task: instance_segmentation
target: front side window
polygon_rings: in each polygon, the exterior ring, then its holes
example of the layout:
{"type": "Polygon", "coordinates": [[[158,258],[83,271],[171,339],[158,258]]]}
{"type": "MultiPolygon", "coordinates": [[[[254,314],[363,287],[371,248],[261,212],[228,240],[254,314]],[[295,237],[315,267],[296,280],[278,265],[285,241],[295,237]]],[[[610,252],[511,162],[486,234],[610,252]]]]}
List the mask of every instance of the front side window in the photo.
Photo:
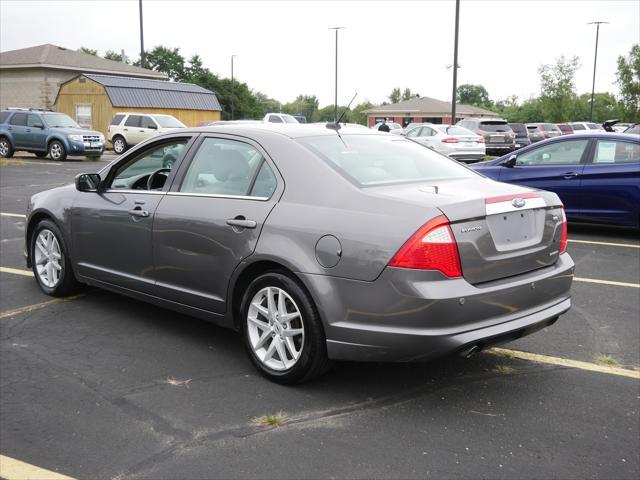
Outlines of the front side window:
{"type": "Polygon", "coordinates": [[[140,127],[146,129],[157,129],[157,125],[156,124],[152,118],[148,116],[142,116],[140,122],[140,127]]]}
{"type": "Polygon", "coordinates": [[[516,166],[528,166],[567,165],[575,165],[579,164],[585,149],[588,143],[588,139],[580,139],[582,140],[561,141],[532,150],[517,156],[516,166]]]}
{"type": "Polygon", "coordinates": [[[43,126],[43,123],[39,115],[33,114],[29,114],[28,117],[27,122],[27,126],[32,127],[36,127],[43,126]]]}
{"type": "Polygon", "coordinates": [[[151,175],[158,171],[154,178],[150,189],[161,189],[173,166],[180,157],[189,139],[180,139],[159,145],[155,145],[136,156],[118,165],[112,177],[109,188],[114,189],[137,190],[149,190],[148,180],[151,175]]]}
{"type": "Polygon", "coordinates": [[[421,133],[418,135],[421,137],[430,137],[436,135],[436,134],[435,130],[430,127],[423,127],[421,133]]]}
{"type": "Polygon", "coordinates": [[[186,125],[185,125],[174,117],[162,115],[159,115],[154,117],[157,123],[163,128],[186,128],[186,125]]]}
{"type": "MultiPolygon", "coordinates": [[[[233,140],[214,138],[206,138],[201,144],[190,165],[179,191],[183,193],[230,196],[247,196],[256,170],[261,167],[264,160],[260,152],[250,144],[233,140]]],[[[262,182],[268,182],[263,177],[262,182]]]]}
{"type": "Polygon", "coordinates": [[[597,147],[593,162],[595,164],[606,164],[635,163],[640,162],[640,144],[630,142],[620,141],[598,140],[597,147]]]}
{"type": "Polygon", "coordinates": [[[459,178],[475,178],[478,174],[451,160],[412,141],[392,136],[347,135],[328,135],[324,136],[300,138],[299,142],[350,180],[363,187],[375,185],[459,178]]]}
{"type": "Polygon", "coordinates": [[[269,122],[274,123],[283,123],[283,121],[280,117],[275,115],[271,115],[269,118],[269,122]]]}

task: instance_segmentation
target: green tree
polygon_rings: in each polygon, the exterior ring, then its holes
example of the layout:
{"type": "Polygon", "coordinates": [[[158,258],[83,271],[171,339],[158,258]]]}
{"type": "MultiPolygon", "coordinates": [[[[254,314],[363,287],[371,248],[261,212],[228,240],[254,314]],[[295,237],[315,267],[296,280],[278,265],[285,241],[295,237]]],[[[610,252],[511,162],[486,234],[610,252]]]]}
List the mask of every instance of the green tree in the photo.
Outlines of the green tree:
{"type": "Polygon", "coordinates": [[[299,112],[310,122],[313,120],[318,109],[319,102],[316,96],[312,95],[298,95],[294,101],[281,106],[282,111],[293,115],[299,112]]]}
{"type": "Polygon", "coordinates": [[[254,96],[255,96],[257,104],[257,115],[254,117],[260,119],[258,118],[264,117],[265,114],[269,112],[279,112],[281,108],[281,103],[278,101],[260,92],[255,92],[254,96]]]}
{"type": "Polygon", "coordinates": [[[549,64],[543,65],[539,68],[538,72],[540,76],[541,88],[540,100],[542,103],[542,111],[544,115],[544,121],[557,123],[569,121],[573,119],[576,99],[575,86],[575,74],[580,65],[578,57],[567,58],[561,56],[557,59],[555,64],[549,64]]]}
{"type": "Polygon", "coordinates": [[[77,51],[94,56],[98,56],[98,54],[97,50],[88,48],[83,46],[77,51]]]}
{"type": "Polygon", "coordinates": [[[640,118],[640,44],[635,44],[632,47],[627,58],[623,56],[619,56],[617,62],[617,83],[619,87],[622,104],[622,119],[625,121],[632,121],[637,122],[640,118]]]}
{"type": "Polygon", "coordinates": [[[149,68],[166,74],[172,80],[177,81],[181,81],[185,80],[185,59],[180,53],[178,48],[171,49],[163,46],[156,46],[151,51],[145,52],[145,68],[149,68]]]}
{"type": "Polygon", "coordinates": [[[123,62],[123,58],[122,54],[111,50],[109,50],[105,53],[104,58],[106,59],[119,62],[123,62]]]}
{"type": "MultiPolygon", "coordinates": [[[[616,118],[620,120],[623,116],[623,104],[619,101],[610,93],[595,93],[594,98],[593,117],[593,121],[599,123],[616,118]]],[[[573,109],[574,113],[574,119],[588,119],[590,113],[591,97],[591,93],[585,93],[576,98],[575,104],[573,109]]]]}
{"type": "Polygon", "coordinates": [[[457,102],[461,104],[478,106],[479,107],[487,107],[492,105],[489,95],[484,86],[471,84],[462,84],[456,88],[456,94],[457,102]]]}
{"type": "Polygon", "coordinates": [[[405,89],[402,94],[402,100],[409,100],[413,95],[410,89],[411,88],[405,88],[405,89]]]}
{"type": "Polygon", "coordinates": [[[389,98],[390,102],[393,104],[400,102],[401,98],[401,92],[400,88],[394,88],[388,98],[389,98]]]}
{"type": "Polygon", "coordinates": [[[351,113],[351,121],[358,124],[367,125],[367,115],[363,112],[376,106],[370,102],[366,100],[364,102],[359,104],[352,109],[351,113]]]}

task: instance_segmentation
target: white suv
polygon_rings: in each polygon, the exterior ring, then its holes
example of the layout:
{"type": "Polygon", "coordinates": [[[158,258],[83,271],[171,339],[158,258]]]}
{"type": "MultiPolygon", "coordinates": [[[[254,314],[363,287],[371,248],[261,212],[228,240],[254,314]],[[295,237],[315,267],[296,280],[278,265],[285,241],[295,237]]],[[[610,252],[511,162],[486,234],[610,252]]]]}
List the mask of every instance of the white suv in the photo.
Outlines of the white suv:
{"type": "Polygon", "coordinates": [[[108,128],[108,140],[112,143],[115,154],[120,154],[126,151],[130,146],[138,144],[151,137],[161,133],[181,128],[187,128],[184,124],[171,115],[153,114],[121,112],[116,114],[108,128]]]}

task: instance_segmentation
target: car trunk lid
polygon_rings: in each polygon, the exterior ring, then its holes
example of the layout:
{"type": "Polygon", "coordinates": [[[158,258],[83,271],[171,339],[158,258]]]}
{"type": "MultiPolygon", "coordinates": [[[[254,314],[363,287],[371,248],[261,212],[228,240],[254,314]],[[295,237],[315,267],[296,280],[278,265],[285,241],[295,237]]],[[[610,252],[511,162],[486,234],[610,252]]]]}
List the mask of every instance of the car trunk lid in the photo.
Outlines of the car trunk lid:
{"type": "Polygon", "coordinates": [[[561,204],[557,196],[552,193],[532,190],[482,179],[468,180],[441,181],[428,185],[408,185],[380,188],[381,193],[413,202],[423,201],[427,205],[435,205],[447,217],[458,248],[463,276],[470,284],[479,284],[513,276],[549,266],[556,262],[558,258],[562,231],[562,219],[561,204]]]}

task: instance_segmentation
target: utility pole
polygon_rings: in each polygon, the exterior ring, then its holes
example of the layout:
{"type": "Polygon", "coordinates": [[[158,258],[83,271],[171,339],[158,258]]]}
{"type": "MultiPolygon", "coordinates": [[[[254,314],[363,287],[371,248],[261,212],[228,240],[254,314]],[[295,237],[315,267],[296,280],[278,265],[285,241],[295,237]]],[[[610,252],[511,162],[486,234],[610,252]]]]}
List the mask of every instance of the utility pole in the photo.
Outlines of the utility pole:
{"type": "Polygon", "coordinates": [[[238,55],[231,55],[231,120],[234,120],[234,58],[238,55]]]}
{"type": "Polygon", "coordinates": [[[334,121],[337,122],[338,118],[338,95],[337,91],[338,87],[338,30],[344,29],[346,27],[329,27],[330,30],[335,30],[335,104],[334,121]]]}
{"type": "Polygon", "coordinates": [[[455,25],[454,55],[453,66],[453,81],[452,98],[451,125],[455,125],[456,121],[457,79],[458,61],[458,47],[459,25],[459,18],[460,0],[456,0],[455,25]]]}
{"type": "Polygon", "coordinates": [[[143,24],[143,13],[142,0],[139,0],[139,10],[140,32],[140,66],[145,69],[145,54],[144,47],[143,24]]]}
{"type": "Polygon", "coordinates": [[[596,33],[595,53],[594,60],[593,77],[591,98],[590,113],[589,122],[593,121],[593,111],[594,104],[595,84],[596,72],[597,56],[598,48],[599,32],[599,28],[601,24],[607,24],[610,22],[600,21],[594,21],[587,24],[594,24],[597,26],[596,33]]]}

